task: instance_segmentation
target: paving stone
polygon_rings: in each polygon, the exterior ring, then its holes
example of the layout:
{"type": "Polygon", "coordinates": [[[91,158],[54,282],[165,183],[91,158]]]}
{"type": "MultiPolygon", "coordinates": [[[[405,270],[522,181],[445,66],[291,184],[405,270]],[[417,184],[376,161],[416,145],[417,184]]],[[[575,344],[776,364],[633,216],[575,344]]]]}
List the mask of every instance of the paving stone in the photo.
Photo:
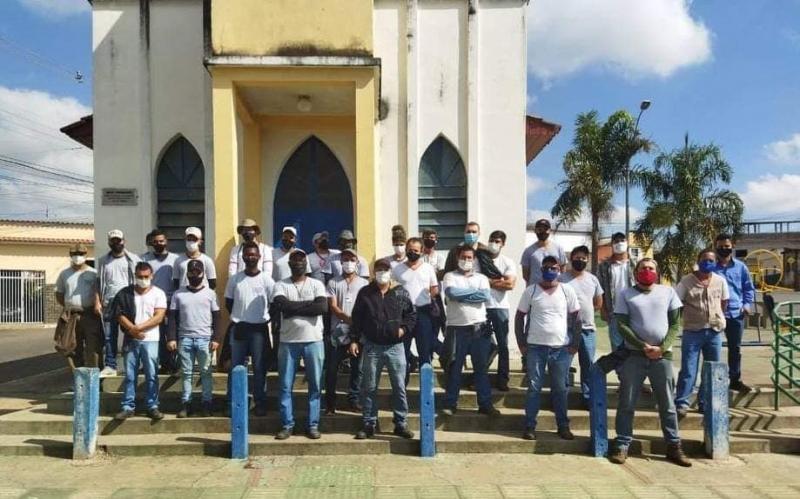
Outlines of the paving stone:
{"type": "Polygon", "coordinates": [[[790,486],[756,486],[758,487],[753,487],[755,491],[766,497],[773,498],[789,498],[787,497],[795,498],[800,497],[800,492],[797,488],[790,486]]]}
{"type": "Polygon", "coordinates": [[[0,487],[0,499],[16,499],[23,496],[25,493],[25,489],[19,488],[0,487]]]}
{"type": "Polygon", "coordinates": [[[374,497],[377,499],[417,499],[416,487],[412,486],[380,486],[374,488],[374,497]]]}
{"type": "Polygon", "coordinates": [[[313,487],[343,487],[372,486],[373,482],[371,469],[361,466],[339,465],[330,465],[326,466],[307,466],[301,467],[295,472],[295,476],[290,486],[291,488],[300,487],[306,488],[313,487]]]}
{"type": "Polygon", "coordinates": [[[440,486],[416,487],[417,497],[420,499],[458,499],[459,495],[457,486],[444,485],[440,486]]]}
{"type": "Polygon", "coordinates": [[[503,495],[499,487],[492,485],[486,485],[484,486],[462,486],[458,487],[459,496],[463,499],[490,499],[497,498],[502,499],[503,495]]]}
{"type": "Polygon", "coordinates": [[[591,498],[589,493],[579,485],[560,485],[553,484],[549,485],[543,485],[542,488],[545,494],[545,497],[552,498],[579,499],[577,498],[591,498]]]}
{"type": "Polygon", "coordinates": [[[51,498],[56,499],[62,499],[66,497],[70,497],[78,491],[72,488],[35,488],[33,489],[29,489],[20,497],[27,499],[47,499],[51,498]]]}
{"type": "Polygon", "coordinates": [[[664,486],[652,485],[636,485],[632,486],[627,486],[628,491],[635,497],[638,499],[658,499],[675,498],[677,496],[664,486]]]}

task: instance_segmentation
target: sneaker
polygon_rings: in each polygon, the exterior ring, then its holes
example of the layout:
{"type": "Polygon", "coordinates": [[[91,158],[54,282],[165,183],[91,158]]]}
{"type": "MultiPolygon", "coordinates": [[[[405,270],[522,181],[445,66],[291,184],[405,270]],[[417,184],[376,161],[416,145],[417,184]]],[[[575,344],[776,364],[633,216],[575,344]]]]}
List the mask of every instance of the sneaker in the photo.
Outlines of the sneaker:
{"type": "Polygon", "coordinates": [[[561,427],[557,432],[558,436],[562,439],[567,440],[574,440],[575,436],[574,435],[571,431],[569,427],[561,427]]]}
{"type": "Polygon", "coordinates": [[[456,409],[454,408],[443,408],[441,412],[442,415],[450,417],[450,416],[454,416],[456,412],[456,409]]]}
{"type": "Polygon", "coordinates": [[[401,437],[407,439],[414,439],[414,433],[410,430],[409,430],[407,426],[403,425],[399,425],[394,428],[393,434],[401,437]]]}
{"type": "Polygon", "coordinates": [[[359,440],[370,439],[374,437],[375,431],[375,426],[364,426],[355,434],[355,439],[359,440]]]}
{"type": "Polygon", "coordinates": [[[134,411],[132,410],[123,409],[114,416],[114,420],[119,421],[124,421],[129,418],[134,416],[134,411]]]}
{"type": "Polygon", "coordinates": [[[164,418],[164,414],[156,407],[152,408],[147,411],[147,416],[153,420],[154,421],[158,421],[163,419],[164,418]]]}
{"type": "Polygon", "coordinates": [[[688,407],[682,406],[676,408],[676,411],[678,419],[680,420],[686,417],[688,413],[688,407]]]}
{"type": "Polygon", "coordinates": [[[201,413],[203,417],[212,417],[213,415],[212,404],[209,400],[208,402],[202,402],[202,406],[201,413]]]}
{"type": "Polygon", "coordinates": [[[495,417],[501,415],[501,413],[498,409],[493,406],[487,406],[489,407],[479,408],[478,413],[486,415],[490,417],[495,417]]]}
{"type": "Polygon", "coordinates": [[[620,448],[616,448],[612,451],[611,451],[608,457],[609,461],[616,464],[624,464],[627,458],[627,449],[620,448]]]}
{"type": "Polygon", "coordinates": [[[258,404],[260,405],[256,405],[254,413],[255,413],[255,416],[260,417],[265,417],[267,414],[267,409],[266,405],[262,404],[258,404]]]}
{"type": "Polygon", "coordinates": [[[109,366],[105,366],[100,372],[99,375],[100,378],[104,378],[116,376],[118,374],[117,373],[116,369],[109,366]]]}
{"type": "Polygon", "coordinates": [[[739,380],[740,381],[730,382],[730,390],[736,391],[745,394],[751,392],[752,388],[739,380]]]}
{"type": "Polygon", "coordinates": [[[191,403],[189,402],[184,402],[181,409],[180,410],[176,415],[177,418],[185,418],[189,417],[192,413],[191,407],[191,403]]]}
{"type": "Polygon", "coordinates": [[[508,382],[505,380],[499,380],[496,385],[496,389],[499,391],[504,392],[508,392],[509,390],[508,382]]]}
{"type": "Polygon", "coordinates": [[[292,433],[292,429],[290,428],[283,428],[276,434],[275,439],[278,440],[285,440],[291,437],[292,433]]]}
{"type": "Polygon", "coordinates": [[[535,430],[531,428],[527,428],[522,434],[522,438],[526,440],[536,440],[536,437],[535,430]]]}
{"type": "Polygon", "coordinates": [[[306,432],[306,436],[310,439],[314,440],[319,439],[321,438],[321,434],[318,428],[314,427],[313,428],[309,428],[306,432]]]}
{"type": "Polygon", "coordinates": [[[680,466],[685,467],[691,467],[692,463],[688,459],[684,453],[680,444],[681,443],[672,443],[667,445],[666,455],[666,459],[680,466]]]}

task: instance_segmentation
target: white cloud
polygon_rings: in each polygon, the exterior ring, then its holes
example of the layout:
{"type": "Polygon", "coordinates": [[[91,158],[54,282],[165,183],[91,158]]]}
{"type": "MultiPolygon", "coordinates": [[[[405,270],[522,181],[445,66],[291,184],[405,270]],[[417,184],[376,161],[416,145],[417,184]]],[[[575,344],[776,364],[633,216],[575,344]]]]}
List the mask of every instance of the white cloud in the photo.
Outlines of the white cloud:
{"type": "Polygon", "coordinates": [[[585,68],[597,66],[610,68],[630,77],[655,75],[661,77],[667,77],[684,67],[703,63],[711,59],[711,32],[702,22],[693,18],[690,13],[691,0],[569,0],[538,0],[530,4],[528,16],[528,57],[530,72],[545,82],[557,77],[571,74],[585,68]]]}
{"type": "Polygon", "coordinates": [[[800,133],[796,133],[785,140],[773,142],[764,146],[764,151],[768,159],[775,164],[787,166],[800,166],[800,133]]]}
{"type": "Polygon", "coordinates": [[[551,188],[553,184],[540,177],[532,176],[527,176],[527,194],[530,195],[542,190],[551,188]]]}
{"type": "Polygon", "coordinates": [[[768,174],[746,183],[746,190],[741,195],[748,218],[757,215],[762,216],[795,214],[800,211],[800,175],[794,174],[784,174],[779,176],[768,174]]]}
{"type": "MultiPolygon", "coordinates": [[[[91,113],[91,109],[70,97],[60,97],[44,92],[25,89],[12,89],[0,86],[0,156],[21,160],[36,167],[42,166],[59,170],[71,175],[92,177],[92,152],[60,133],[59,128],[91,113]]],[[[78,218],[89,219],[93,213],[92,185],[72,183],[63,179],[35,172],[23,166],[10,164],[0,157],[0,198],[3,202],[0,208],[0,217],[31,218],[44,218],[46,214],[51,218],[73,219],[78,218]]]]}
{"type": "Polygon", "coordinates": [[[89,12],[91,11],[91,5],[85,0],[18,0],[23,6],[37,14],[51,18],[64,17],[89,12]]]}

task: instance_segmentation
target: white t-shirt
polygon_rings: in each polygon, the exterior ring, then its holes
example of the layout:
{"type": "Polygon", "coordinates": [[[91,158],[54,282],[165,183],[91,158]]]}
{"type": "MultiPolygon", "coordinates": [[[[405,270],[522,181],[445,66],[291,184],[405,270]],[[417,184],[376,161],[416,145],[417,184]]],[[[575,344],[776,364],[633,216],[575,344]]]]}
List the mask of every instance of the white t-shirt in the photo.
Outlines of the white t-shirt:
{"type": "Polygon", "coordinates": [[[236,323],[243,322],[258,324],[269,322],[269,306],[275,282],[263,271],[255,276],[249,276],[244,272],[240,272],[229,278],[225,291],[225,299],[233,299],[233,307],[231,313],[231,320],[236,323]]]}
{"type": "Polygon", "coordinates": [[[334,249],[330,249],[328,255],[321,255],[315,251],[307,255],[307,260],[311,269],[311,277],[321,281],[324,283],[326,277],[330,278],[333,274],[332,264],[331,262],[334,256],[340,252],[334,249]]]}
{"type": "MultiPolygon", "coordinates": [[[[611,262],[610,267],[611,275],[612,297],[606,297],[606,299],[613,299],[618,296],[626,289],[630,286],[630,267],[629,263],[626,259],[625,261],[611,262]]],[[[612,307],[615,303],[611,303],[612,307]]]]}
{"type": "Polygon", "coordinates": [[[141,255],[141,260],[150,264],[153,270],[153,275],[152,280],[153,284],[163,290],[167,295],[169,300],[175,291],[173,284],[174,265],[178,258],[177,253],[168,252],[160,259],[154,252],[150,251],[141,255]]]}
{"type": "Polygon", "coordinates": [[[438,287],[438,282],[435,269],[427,263],[421,262],[419,266],[415,269],[410,268],[408,263],[400,263],[392,269],[392,278],[400,284],[409,294],[412,302],[416,307],[430,305],[431,301],[430,287],[438,287]]]}
{"type": "MultiPolygon", "coordinates": [[[[486,303],[471,303],[459,302],[454,300],[446,299],[446,306],[447,326],[467,326],[482,323],[486,321],[486,303]]],[[[464,288],[471,288],[475,290],[485,289],[490,290],[488,278],[484,274],[474,273],[466,275],[459,271],[453,271],[445,274],[442,283],[442,292],[446,292],[447,287],[464,288]]]]}
{"type": "Polygon", "coordinates": [[[422,257],[423,261],[433,266],[436,271],[439,272],[444,270],[446,264],[447,254],[446,252],[438,251],[434,250],[431,254],[427,254],[423,252],[422,257]]]}
{"type": "Polygon", "coordinates": [[[518,307],[518,311],[527,315],[527,344],[555,347],[562,347],[569,344],[568,318],[569,314],[579,311],[581,306],[578,300],[577,294],[571,286],[559,284],[558,286],[545,290],[540,284],[535,284],[528,287],[523,294],[518,307]]]}
{"type": "Polygon", "coordinates": [[[578,296],[580,307],[580,312],[579,316],[582,325],[582,329],[596,330],[594,304],[594,298],[603,295],[603,291],[598,279],[591,273],[585,272],[578,277],[573,276],[571,272],[564,272],[559,275],[559,282],[565,283],[574,288],[578,296]]]}
{"type": "Polygon", "coordinates": [[[176,259],[173,274],[173,279],[179,280],[179,288],[187,287],[189,284],[187,276],[187,268],[189,260],[201,260],[204,267],[204,274],[203,285],[208,287],[208,280],[217,278],[215,265],[213,259],[204,253],[200,253],[197,257],[191,258],[184,253],[176,259]]]}
{"type": "Polygon", "coordinates": [[[56,292],[63,295],[65,309],[72,311],[80,311],[94,306],[96,290],[96,279],[97,273],[94,268],[86,266],[78,270],[70,266],[62,271],[59,275],[56,282],[56,292]]]}
{"type": "Polygon", "coordinates": [[[561,246],[551,239],[548,239],[546,246],[538,246],[538,242],[533,244],[524,250],[521,260],[521,267],[529,269],[529,275],[528,284],[530,285],[541,282],[542,277],[541,266],[544,258],[548,256],[552,256],[556,258],[559,264],[563,266],[567,263],[567,258],[566,253],[561,246]]]}
{"type": "MultiPolygon", "coordinates": [[[[288,343],[321,341],[323,337],[323,317],[320,315],[311,317],[302,316],[282,317],[280,335],[280,341],[288,343]]],[[[304,279],[302,283],[294,283],[290,278],[277,282],[274,287],[273,299],[283,295],[292,302],[303,301],[312,301],[320,297],[326,298],[327,296],[324,284],[315,279],[309,278],[304,279]]]]}
{"type": "MultiPolygon", "coordinates": [[[[167,309],[167,300],[166,295],[163,290],[155,286],[151,286],[147,292],[141,294],[134,290],[134,300],[136,312],[135,321],[135,325],[141,324],[147,321],[153,317],[157,309],[167,309]]],[[[159,341],[159,324],[145,331],[145,337],[142,341],[159,341]]]]}
{"type": "MultiPolygon", "coordinates": [[[[270,246],[262,242],[258,242],[259,250],[261,258],[256,267],[270,276],[272,275],[273,261],[272,263],[273,250],[270,246]]],[[[242,257],[242,243],[232,248],[229,256],[228,275],[232,276],[237,273],[245,270],[245,263],[242,257]]]]}
{"type": "MultiPolygon", "coordinates": [[[[289,266],[289,257],[294,248],[292,250],[286,251],[281,247],[277,247],[272,250],[272,257],[273,265],[272,278],[276,283],[280,281],[291,277],[291,270],[289,266]]],[[[312,272],[307,255],[306,260],[307,265],[306,274],[310,274],[312,272]]]]}
{"type": "MultiPolygon", "coordinates": [[[[510,258],[501,254],[492,260],[494,264],[502,274],[505,277],[513,277],[517,275],[516,263],[510,258]]],[[[508,290],[500,290],[492,288],[491,291],[491,299],[486,306],[490,309],[509,309],[510,307],[507,296],[508,290]]]]}
{"type": "Polygon", "coordinates": [[[399,260],[396,259],[394,254],[381,258],[388,261],[390,265],[390,270],[393,270],[392,271],[399,265],[407,262],[407,258],[404,256],[399,260]]]}

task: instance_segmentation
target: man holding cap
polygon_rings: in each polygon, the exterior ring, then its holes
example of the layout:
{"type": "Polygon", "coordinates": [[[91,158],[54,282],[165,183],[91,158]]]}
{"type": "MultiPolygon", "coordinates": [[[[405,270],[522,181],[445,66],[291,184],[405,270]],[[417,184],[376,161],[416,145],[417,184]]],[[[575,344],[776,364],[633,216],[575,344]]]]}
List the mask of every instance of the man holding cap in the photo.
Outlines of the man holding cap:
{"type": "Polygon", "coordinates": [[[564,271],[567,260],[566,253],[562,247],[555,242],[551,236],[551,224],[549,220],[545,219],[541,219],[535,222],[534,229],[537,238],[537,242],[526,248],[523,253],[521,259],[521,264],[523,272],[523,276],[528,286],[541,282],[542,276],[541,268],[543,259],[548,256],[552,256],[556,258],[561,272],[564,271]]]}
{"type": "Polygon", "coordinates": [[[237,233],[242,237],[242,244],[237,245],[232,248],[229,256],[228,275],[229,277],[243,271],[246,267],[243,257],[243,243],[254,242],[258,244],[261,257],[257,266],[258,270],[265,272],[267,276],[272,276],[273,268],[272,256],[273,252],[272,248],[268,245],[257,240],[261,233],[260,228],[253,219],[245,218],[237,227],[237,233]]]}
{"type": "Polygon", "coordinates": [[[97,280],[96,284],[97,294],[95,309],[98,315],[102,314],[103,322],[105,357],[104,362],[105,366],[100,373],[101,377],[116,376],[119,326],[115,317],[110,312],[110,306],[117,293],[128,286],[134,284],[135,266],[140,260],[138,256],[125,250],[125,241],[123,232],[117,228],[108,232],[108,244],[110,251],[97,260],[97,280]]]}
{"type": "MultiPolygon", "coordinates": [[[[357,252],[357,240],[351,230],[346,229],[341,231],[338,241],[338,245],[340,250],[350,249],[357,252]]],[[[370,269],[368,263],[364,257],[358,254],[357,274],[362,277],[368,279],[370,278],[370,269]]],[[[342,263],[338,253],[331,258],[331,269],[334,277],[343,275],[342,268],[342,263]]]]}
{"type": "Polygon", "coordinates": [[[329,244],[329,235],[327,231],[323,231],[313,236],[312,241],[315,250],[307,256],[311,271],[311,277],[318,280],[326,285],[333,275],[331,261],[332,257],[340,252],[334,249],[330,249],[329,244]]]}
{"type": "Polygon", "coordinates": [[[96,293],[96,271],[85,263],[88,251],[85,245],[79,243],[70,247],[69,253],[71,265],[60,273],[56,282],[55,296],[57,301],[64,309],[58,323],[56,337],[60,328],[72,328],[74,335],[65,330],[61,336],[74,337],[76,341],[75,350],[71,352],[63,352],[74,360],[73,365],[77,367],[99,367],[103,347],[102,324],[94,309],[96,293]]]}
{"type": "Polygon", "coordinates": [[[203,285],[213,290],[216,288],[216,271],[213,259],[200,251],[200,246],[203,240],[201,228],[195,227],[188,227],[185,231],[185,240],[186,252],[178,257],[176,261],[173,274],[174,284],[176,289],[187,287],[189,283],[187,275],[187,265],[190,260],[202,260],[205,271],[203,285]]]}

